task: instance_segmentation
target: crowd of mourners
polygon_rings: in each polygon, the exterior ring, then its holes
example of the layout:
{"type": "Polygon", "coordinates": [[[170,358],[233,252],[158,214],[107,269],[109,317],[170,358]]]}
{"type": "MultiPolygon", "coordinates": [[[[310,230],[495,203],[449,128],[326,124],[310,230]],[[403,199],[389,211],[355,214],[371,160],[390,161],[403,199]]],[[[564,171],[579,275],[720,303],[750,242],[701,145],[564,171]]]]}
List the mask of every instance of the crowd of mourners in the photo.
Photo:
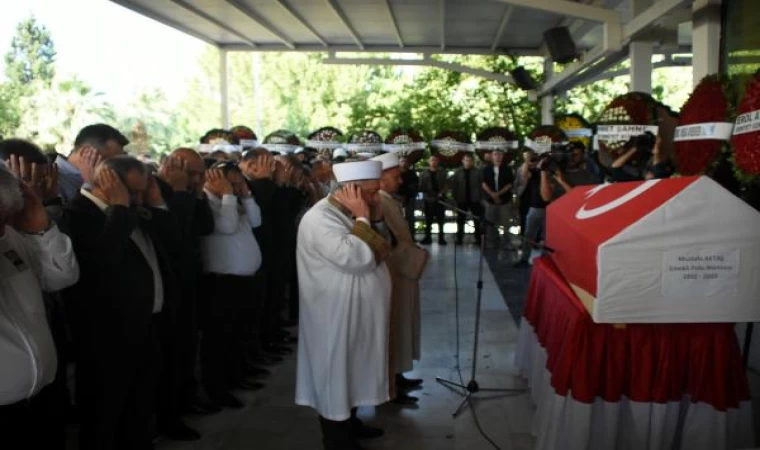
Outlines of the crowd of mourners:
{"type": "MultiPolygon", "coordinates": [[[[345,152],[328,155],[305,151],[294,154],[274,154],[261,147],[229,153],[220,150],[205,155],[191,148],[178,148],[154,165],[124,152],[129,139],[110,125],[94,124],[80,130],[68,155],[43,153],[34,143],[17,139],[0,140],[0,380],[0,417],[6,449],[66,449],[66,427],[77,423],[80,449],[148,449],[158,435],[177,440],[195,440],[201,436],[181,420],[185,414],[207,414],[245,406],[233,391],[264,389],[270,367],[294,351],[297,336],[286,329],[299,321],[297,238],[300,220],[314,204],[336,192],[335,166],[346,160],[345,152]]],[[[603,181],[589,164],[584,147],[576,146],[560,170],[544,170],[548,160],[526,148],[519,163],[505,163],[503,152],[495,151],[479,165],[469,153],[454,172],[442,168],[434,154],[419,174],[403,157],[389,167],[400,169],[396,193],[412,242],[416,234],[416,209],[424,211],[425,223],[420,244],[431,244],[436,222],[438,244],[446,244],[443,229],[447,204],[486,218],[485,247],[511,247],[507,228],[514,220],[525,237],[518,264],[527,266],[531,248],[542,242],[546,207],[553,199],[575,186],[603,181]]],[[[417,401],[403,389],[420,384],[397,372],[395,401],[405,405],[417,401]]],[[[456,244],[463,244],[466,214],[457,214],[456,244]]],[[[475,221],[474,242],[481,243],[480,221],[475,221]]],[[[342,194],[349,206],[361,203],[342,194]]]]}

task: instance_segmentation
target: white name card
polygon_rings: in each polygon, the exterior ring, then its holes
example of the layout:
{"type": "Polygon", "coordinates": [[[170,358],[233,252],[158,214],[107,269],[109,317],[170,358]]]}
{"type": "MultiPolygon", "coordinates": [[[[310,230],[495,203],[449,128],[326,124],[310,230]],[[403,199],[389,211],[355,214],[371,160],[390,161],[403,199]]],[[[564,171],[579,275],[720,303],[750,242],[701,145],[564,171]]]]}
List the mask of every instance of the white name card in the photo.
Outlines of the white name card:
{"type": "Polygon", "coordinates": [[[738,116],[735,122],[733,131],[733,135],[739,135],[757,131],[760,131],[760,110],[747,113],[738,116]]]}
{"type": "Polygon", "coordinates": [[[658,133],[659,127],[655,125],[597,125],[597,136],[600,141],[609,142],[616,142],[627,141],[632,137],[641,135],[646,132],[650,132],[656,136],[658,133]]]}
{"type": "Polygon", "coordinates": [[[714,140],[727,140],[731,137],[734,125],[732,123],[720,122],[705,123],[681,126],[675,128],[674,137],[674,141],[714,140]]]}
{"type": "Polygon", "coordinates": [[[738,283],[740,256],[740,250],[736,248],[704,248],[700,249],[684,249],[667,251],[663,253],[662,295],[668,297],[706,297],[724,294],[735,294],[738,289],[738,283]]]}

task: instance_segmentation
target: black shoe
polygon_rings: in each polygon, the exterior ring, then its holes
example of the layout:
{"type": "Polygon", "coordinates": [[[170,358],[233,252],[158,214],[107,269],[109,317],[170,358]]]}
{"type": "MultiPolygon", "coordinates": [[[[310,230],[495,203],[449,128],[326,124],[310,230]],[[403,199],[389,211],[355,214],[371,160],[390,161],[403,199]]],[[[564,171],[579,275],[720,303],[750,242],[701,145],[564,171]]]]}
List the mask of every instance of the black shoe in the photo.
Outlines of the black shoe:
{"type": "Polygon", "coordinates": [[[225,408],[236,409],[240,409],[244,407],[244,403],[228,392],[227,394],[223,395],[219,398],[213,398],[212,401],[220,406],[225,408]]]}
{"type": "Polygon", "coordinates": [[[198,441],[202,436],[195,430],[186,425],[179,419],[167,425],[159,428],[158,431],[161,435],[169,439],[177,441],[198,441]]]}
{"type": "Polygon", "coordinates": [[[410,389],[418,387],[423,383],[423,379],[410,379],[406,378],[401,374],[396,374],[396,384],[398,388],[405,389],[410,389]]]}
{"type": "Polygon", "coordinates": [[[251,391],[255,391],[260,390],[266,386],[262,383],[253,381],[246,380],[243,380],[237,384],[237,388],[239,389],[251,391]]]}
{"type": "Polygon", "coordinates": [[[446,240],[442,237],[441,236],[438,240],[438,244],[443,246],[447,245],[447,244],[446,240]]]}
{"type": "Polygon", "coordinates": [[[200,415],[208,415],[215,414],[223,410],[220,406],[212,403],[197,401],[185,408],[185,412],[189,414],[200,415]]]}
{"type": "Polygon", "coordinates": [[[432,244],[432,240],[430,236],[426,236],[425,238],[420,241],[420,244],[424,245],[428,245],[432,244]]]}
{"type": "Polygon", "coordinates": [[[361,420],[356,417],[352,417],[350,421],[353,428],[354,436],[358,439],[371,439],[378,438],[384,435],[385,433],[383,429],[374,427],[366,426],[361,420]]]}
{"type": "Polygon", "coordinates": [[[276,355],[285,355],[292,354],[294,351],[290,348],[282,346],[274,345],[270,345],[265,348],[265,352],[276,355]]]}
{"type": "Polygon", "coordinates": [[[257,378],[263,378],[268,377],[272,373],[268,370],[260,367],[254,366],[249,366],[246,371],[246,375],[250,377],[257,378]]]}
{"type": "Polygon", "coordinates": [[[404,406],[416,405],[419,399],[416,397],[408,395],[404,393],[398,393],[395,399],[391,400],[393,404],[404,406]]]}

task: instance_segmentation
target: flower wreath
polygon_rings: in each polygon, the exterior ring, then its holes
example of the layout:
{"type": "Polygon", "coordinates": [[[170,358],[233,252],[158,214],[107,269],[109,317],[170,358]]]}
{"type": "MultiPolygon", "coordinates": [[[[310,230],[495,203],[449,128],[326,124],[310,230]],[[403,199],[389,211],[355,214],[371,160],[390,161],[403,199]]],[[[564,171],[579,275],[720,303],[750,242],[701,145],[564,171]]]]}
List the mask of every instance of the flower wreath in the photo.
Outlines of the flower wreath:
{"type": "Polygon", "coordinates": [[[758,71],[747,84],[744,96],[739,104],[736,112],[737,116],[731,142],[734,152],[734,161],[737,178],[745,182],[757,181],[760,170],[760,130],[757,130],[757,124],[760,120],[760,71],[758,71]]]}
{"type": "Polygon", "coordinates": [[[351,134],[346,145],[344,146],[347,151],[352,154],[363,153],[383,153],[383,141],[381,136],[377,132],[370,130],[364,130],[360,132],[351,134]]]}
{"type": "Polygon", "coordinates": [[[474,150],[471,140],[464,132],[447,130],[437,134],[435,138],[430,142],[431,154],[438,156],[441,164],[445,167],[454,167],[459,165],[465,154],[470,153],[474,150]]]}
{"type": "Polygon", "coordinates": [[[474,148],[480,159],[485,161],[486,155],[494,151],[504,152],[505,156],[504,159],[508,162],[513,158],[515,153],[519,147],[519,142],[517,136],[506,127],[490,127],[481,131],[477,136],[474,148]]]}
{"type": "Polygon", "coordinates": [[[419,132],[413,129],[405,129],[397,128],[392,131],[385,140],[383,147],[384,151],[398,154],[401,157],[406,157],[409,164],[415,164],[423,155],[427,145],[422,136],[419,132]]]}

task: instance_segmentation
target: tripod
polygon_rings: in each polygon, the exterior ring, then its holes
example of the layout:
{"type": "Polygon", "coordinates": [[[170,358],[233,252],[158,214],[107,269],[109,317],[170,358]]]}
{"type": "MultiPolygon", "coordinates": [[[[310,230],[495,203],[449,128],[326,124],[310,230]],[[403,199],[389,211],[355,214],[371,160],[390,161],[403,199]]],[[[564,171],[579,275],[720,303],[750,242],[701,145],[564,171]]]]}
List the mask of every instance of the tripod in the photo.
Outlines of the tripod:
{"type": "Polygon", "coordinates": [[[465,385],[440,377],[436,377],[437,382],[447,387],[462,389],[458,392],[464,398],[451,416],[457,417],[469,401],[476,398],[474,395],[480,392],[518,393],[525,392],[525,389],[508,388],[482,388],[476,380],[477,370],[477,360],[479,345],[479,337],[483,282],[482,278],[485,247],[485,236],[481,235],[485,232],[486,225],[495,225],[483,217],[476,216],[470,212],[461,209],[443,201],[438,202],[448,208],[461,214],[464,214],[473,219],[480,221],[480,249],[477,286],[476,308],[475,313],[475,330],[472,359],[471,375],[469,383],[465,385]]]}

